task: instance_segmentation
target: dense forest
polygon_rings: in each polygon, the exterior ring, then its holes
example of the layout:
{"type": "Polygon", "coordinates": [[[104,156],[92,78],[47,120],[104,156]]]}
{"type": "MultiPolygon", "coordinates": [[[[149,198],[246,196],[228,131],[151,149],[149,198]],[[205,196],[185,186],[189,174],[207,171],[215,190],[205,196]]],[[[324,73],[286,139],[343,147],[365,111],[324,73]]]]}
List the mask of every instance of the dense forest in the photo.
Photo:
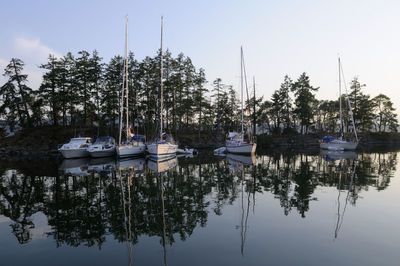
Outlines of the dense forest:
{"type": "MultiPolygon", "coordinates": [[[[108,63],[104,62],[97,51],[91,52],[81,51],[76,54],[68,53],[59,59],[50,54],[47,61],[39,66],[44,71],[42,83],[38,89],[27,86],[29,78],[24,72],[24,62],[20,59],[12,58],[3,73],[7,80],[0,88],[0,119],[4,121],[3,136],[18,129],[46,126],[82,128],[87,127],[97,127],[99,134],[117,136],[119,122],[120,96],[123,78],[123,58],[115,55],[108,63]]],[[[181,53],[175,57],[167,50],[163,56],[164,72],[164,118],[166,130],[176,136],[180,134],[205,132],[222,135],[231,130],[240,130],[240,100],[234,88],[219,78],[213,81],[211,91],[206,87],[207,81],[204,69],[195,67],[189,57],[181,53]]],[[[286,75],[280,87],[275,90],[270,98],[256,96],[248,91],[249,99],[245,104],[245,118],[248,130],[252,129],[250,123],[256,122],[258,133],[279,134],[333,133],[338,131],[339,123],[339,100],[316,100],[315,92],[320,88],[311,86],[310,77],[304,72],[295,80],[286,75]]],[[[160,50],[152,57],[148,56],[140,61],[136,59],[133,53],[129,53],[129,99],[130,119],[134,131],[152,137],[156,131],[157,95],[160,84],[160,50]]],[[[375,131],[379,132],[396,131],[399,126],[396,113],[390,98],[382,94],[372,97],[364,92],[365,85],[354,76],[349,85],[349,101],[352,107],[357,130],[363,132],[375,131]]],[[[349,110],[344,108],[344,121],[349,121],[349,110]]],[[[350,123],[344,123],[347,130],[351,129],[350,123]]],[[[342,94],[342,103],[347,103],[346,97],[342,94]]]]}

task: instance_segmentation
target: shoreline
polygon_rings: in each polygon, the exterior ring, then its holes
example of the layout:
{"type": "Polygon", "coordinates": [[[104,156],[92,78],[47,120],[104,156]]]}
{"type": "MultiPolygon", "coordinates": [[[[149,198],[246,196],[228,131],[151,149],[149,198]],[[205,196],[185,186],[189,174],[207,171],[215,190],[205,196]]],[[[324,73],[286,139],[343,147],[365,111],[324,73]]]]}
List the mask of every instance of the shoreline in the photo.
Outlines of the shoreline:
{"type": "MultiPolygon", "coordinates": [[[[319,153],[319,136],[314,134],[310,135],[275,136],[269,135],[257,136],[257,154],[266,154],[276,152],[310,153],[313,154],[319,153]]],[[[56,145],[50,141],[46,144],[35,143],[34,146],[24,145],[9,145],[12,143],[5,143],[4,138],[0,143],[0,161],[17,160],[50,159],[61,158],[56,145]]],[[[400,133],[369,133],[362,136],[356,151],[366,152],[377,151],[395,151],[400,150],[400,133]]],[[[220,136],[213,139],[209,139],[207,143],[200,143],[197,141],[191,141],[190,138],[185,138],[180,142],[182,146],[186,146],[198,149],[200,153],[211,153],[215,149],[225,145],[223,138],[220,136]]],[[[28,144],[33,142],[24,142],[28,144]]]]}

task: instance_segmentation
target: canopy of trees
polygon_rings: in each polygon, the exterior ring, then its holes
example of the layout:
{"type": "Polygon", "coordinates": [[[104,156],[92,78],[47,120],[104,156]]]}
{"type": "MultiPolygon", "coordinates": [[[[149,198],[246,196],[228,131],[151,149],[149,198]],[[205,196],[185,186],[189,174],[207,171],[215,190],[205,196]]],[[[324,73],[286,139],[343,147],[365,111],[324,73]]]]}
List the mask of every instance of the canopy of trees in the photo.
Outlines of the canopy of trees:
{"type": "MultiPolygon", "coordinates": [[[[50,55],[47,62],[39,66],[44,70],[43,80],[39,88],[32,89],[28,85],[28,75],[24,73],[24,63],[20,59],[12,58],[2,74],[8,79],[0,88],[0,116],[6,123],[10,131],[22,128],[46,125],[79,127],[97,126],[100,134],[117,135],[120,106],[120,93],[122,85],[123,57],[115,56],[106,64],[96,51],[91,52],[81,51],[75,55],[68,53],[60,59],[50,55]]],[[[205,86],[207,82],[204,69],[195,67],[190,58],[181,53],[174,57],[167,50],[163,58],[165,71],[164,90],[164,114],[165,128],[171,133],[178,135],[184,132],[198,132],[199,136],[203,130],[217,134],[223,134],[230,130],[241,131],[241,105],[236,92],[232,86],[223,82],[220,78],[214,79],[211,91],[205,86]]],[[[245,102],[244,118],[247,122],[245,130],[251,130],[250,121],[256,121],[259,132],[280,134],[294,132],[302,133],[315,132],[334,132],[339,130],[339,100],[317,100],[314,93],[320,88],[311,86],[310,77],[304,72],[295,81],[286,75],[279,89],[273,92],[270,100],[253,96],[245,102]]],[[[151,137],[155,133],[157,110],[157,94],[160,83],[160,51],[153,57],[148,56],[138,62],[133,53],[129,53],[129,106],[130,120],[135,131],[151,137]]],[[[398,124],[397,115],[390,98],[382,94],[372,98],[363,92],[364,85],[356,77],[350,82],[349,101],[352,107],[357,131],[397,131],[398,124]]],[[[344,124],[348,131],[351,127],[348,108],[344,108],[344,124]]],[[[342,102],[347,103],[346,97],[342,94],[342,102]]]]}

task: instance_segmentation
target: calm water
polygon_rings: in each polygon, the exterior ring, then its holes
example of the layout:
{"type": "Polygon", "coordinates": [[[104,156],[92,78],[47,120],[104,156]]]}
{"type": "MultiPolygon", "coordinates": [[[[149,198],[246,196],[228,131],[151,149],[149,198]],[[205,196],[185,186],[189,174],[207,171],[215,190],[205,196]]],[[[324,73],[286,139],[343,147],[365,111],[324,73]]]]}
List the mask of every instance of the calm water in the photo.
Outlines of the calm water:
{"type": "Polygon", "coordinates": [[[0,162],[0,246],[1,254],[0,265],[374,265],[400,265],[400,172],[397,152],[376,153],[280,154],[258,155],[254,157],[238,156],[216,157],[209,155],[190,158],[183,157],[160,163],[139,159],[116,162],[112,159],[14,162],[0,162]]]}

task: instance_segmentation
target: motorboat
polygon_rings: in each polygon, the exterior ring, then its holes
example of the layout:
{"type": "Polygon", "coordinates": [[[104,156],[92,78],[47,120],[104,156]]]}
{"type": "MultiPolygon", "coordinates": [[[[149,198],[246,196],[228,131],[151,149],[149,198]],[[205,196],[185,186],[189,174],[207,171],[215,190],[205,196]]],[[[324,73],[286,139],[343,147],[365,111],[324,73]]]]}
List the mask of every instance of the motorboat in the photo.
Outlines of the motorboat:
{"type": "Polygon", "coordinates": [[[59,148],[59,152],[61,153],[64,158],[75,158],[88,157],[89,155],[88,148],[92,143],[92,139],[89,137],[79,137],[77,138],[72,138],[68,143],[64,144],[59,148]]]}
{"type": "Polygon", "coordinates": [[[190,149],[186,147],[182,148],[184,149],[179,149],[178,147],[177,152],[177,153],[181,154],[185,154],[194,155],[198,153],[197,149],[193,149],[193,148],[190,149]]]}
{"type": "Polygon", "coordinates": [[[95,142],[95,143],[91,145],[88,147],[88,151],[91,157],[97,158],[102,157],[107,157],[115,155],[116,147],[116,143],[114,138],[112,137],[107,136],[105,137],[98,137],[95,142]]]}

